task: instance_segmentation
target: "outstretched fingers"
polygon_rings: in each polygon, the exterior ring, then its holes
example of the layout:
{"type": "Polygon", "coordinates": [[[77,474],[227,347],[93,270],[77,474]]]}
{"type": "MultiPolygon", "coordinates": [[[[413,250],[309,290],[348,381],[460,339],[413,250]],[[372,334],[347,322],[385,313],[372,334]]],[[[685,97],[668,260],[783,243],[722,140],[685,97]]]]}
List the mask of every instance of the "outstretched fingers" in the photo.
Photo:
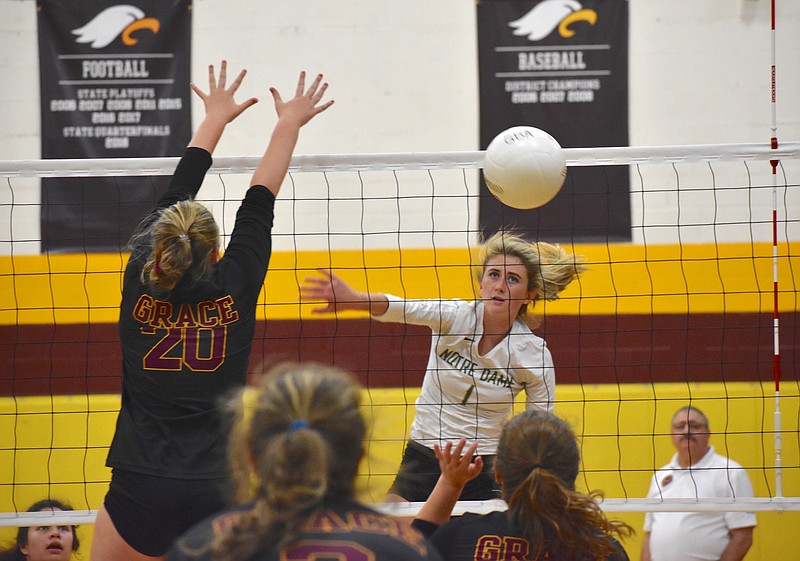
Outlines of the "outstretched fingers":
{"type": "MultiPolygon", "coordinates": [[[[208,64],[208,74],[209,90],[213,90],[217,88],[217,83],[216,78],[215,69],[213,64],[208,64]]],[[[224,60],[222,64],[225,64],[224,60]]]]}
{"type": "Polygon", "coordinates": [[[301,71],[299,76],[298,83],[295,94],[295,97],[299,97],[303,95],[305,88],[305,81],[306,73],[305,71],[301,71]]]}
{"type": "MultiPolygon", "coordinates": [[[[315,78],[311,85],[309,87],[305,94],[308,98],[314,99],[315,95],[316,94],[322,80],[323,75],[320,72],[315,78]]],[[[323,87],[323,92],[327,87],[327,82],[323,87]]]]}
{"type": "Polygon", "coordinates": [[[439,463],[443,476],[454,484],[459,486],[476,477],[481,471],[483,467],[483,463],[482,458],[474,456],[479,442],[474,441],[467,446],[466,440],[462,438],[457,444],[453,445],[450,441],[446,442],[444,449],[434,444],[434,453],[439,463]]]}
{"type": "Polygon", "coordinates": [[[219,76],[217,83],[217,87],[224,90],[225,88],[227,76],[227,61],[223,59],[221,62],[219,76]]]}
{"type": "Polygon", "coordinates": [[[247,73],[247,69],[242,69],[235,79],[230,88],[231,93],[235,93],[240,86],[244,78],[247,73]]]}
{"type": "Polygon", "coordinates": [[[200,89],[196,84],[192,83],[190,83],[190,87],[191,89],[201,100],[205,101],[207,97],[207,94],[200,89]]]}

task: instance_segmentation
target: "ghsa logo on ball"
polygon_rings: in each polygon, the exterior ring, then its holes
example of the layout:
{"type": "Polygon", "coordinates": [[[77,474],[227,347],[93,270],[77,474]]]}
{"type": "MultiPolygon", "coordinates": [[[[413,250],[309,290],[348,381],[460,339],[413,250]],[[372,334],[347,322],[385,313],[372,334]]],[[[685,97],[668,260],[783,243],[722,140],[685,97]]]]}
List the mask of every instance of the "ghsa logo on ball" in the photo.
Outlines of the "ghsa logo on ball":
{"type": "Polygon", "coordinates": [[[540,207],[554,198],[563,186],[567,172],[566,159],[559,143],[548,133],[538,128],[527,126],[518,126],[507,129],[496,136],[486,149],[483,171],[485,183],[494,196],[502,203],[517,209],[530,209],[540,207]]]}

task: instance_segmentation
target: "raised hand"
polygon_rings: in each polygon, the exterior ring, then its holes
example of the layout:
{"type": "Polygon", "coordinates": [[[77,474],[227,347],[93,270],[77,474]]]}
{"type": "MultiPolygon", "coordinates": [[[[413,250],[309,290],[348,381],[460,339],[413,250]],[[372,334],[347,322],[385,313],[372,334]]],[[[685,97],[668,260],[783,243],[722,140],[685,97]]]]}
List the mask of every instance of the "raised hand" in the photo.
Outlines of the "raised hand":
{"type": "Polygon", "coordinates": [[[327,304],[312,308],[312,313],[318,314],[325,313],[333,313],[340,309],[358,309],[357,303],[366,303],[367,295],[355,290],[341,278],[327,269],[317,269],[321,276],[307,276],[300,288],[301,300],[323,301],[327,304]]]}
{"type": "Polygon", "coordinates": [[[250,98],[241,103],[235,103],[234,95],[240,86],[247,72],[245,68],[241,71],[230,86],[226,89],[227,75],[227,61],[223,60],[220,66],[219,79],[215,75],[214,64],[209,65],[208,70],[209,89],[207,94],[192,82],[190,87],[204,103],[207,118],[217,118],[225,124],[230,122],[258,101],[255,97],[250,98]]]}
{"type": "Polygon", "coordinates": [[[298,127],[302,126],[318,114],[329,108],[334,103],[332,99],[318,106],[328,87],[327,82],[322,82],[323,74],[319,74],[306,91],[305,85],[306,74],[303,70],[300,74],[294,98],[284,102],[277,88],[271,87],[270,91],[273,97],[276,111],[280,119],[288,119],[294,121],[298,127]]]}
{"type": "Polygon", "coordinates": [[[209,66],[209,90],[207,94],[193,83],[189,86],[205,104],[205,117],[198,127],[189,143],[190,147],[202,148],[210,153],[213,152],[227,124],[259,100],[251,98],[240,104],[235,102],[234,95],[241,84],[246,73],[243,69],[228,89],[226,89],[227,71],[227,61],[223,60],[221,64],[219,79],[217,81],[213,64],[209,66]]]}
{"type": "Polygon", "coordinates": [[[441,479],[445,482],[460,490],[465,486],[467,482],[477,477],[483,468],[483,461],[480,456],[473,457],[479,442],[473,441],[465,450],[466,440],[462,438],[455,446],[449,440],[442,449],[438,444],[434,445],[434,453],[439,463],[442,472],[441,479]]]}

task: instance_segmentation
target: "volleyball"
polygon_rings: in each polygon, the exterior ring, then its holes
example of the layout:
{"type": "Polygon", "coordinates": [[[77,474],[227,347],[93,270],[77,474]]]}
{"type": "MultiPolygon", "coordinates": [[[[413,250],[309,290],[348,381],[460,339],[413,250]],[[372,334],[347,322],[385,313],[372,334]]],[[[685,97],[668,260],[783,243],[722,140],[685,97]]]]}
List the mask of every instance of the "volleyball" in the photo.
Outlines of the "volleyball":
{"type": "Polygon", "coordinates": [[[554,198],[563,186],[567,172],[565,156],[559,143],[547,132],[531,126],[516,126],[503,131],[494,138],[486,149],[483,171],[485,183],[494,196],[505,205],[519,209],[530,209],[540,207],[554,198]]]}

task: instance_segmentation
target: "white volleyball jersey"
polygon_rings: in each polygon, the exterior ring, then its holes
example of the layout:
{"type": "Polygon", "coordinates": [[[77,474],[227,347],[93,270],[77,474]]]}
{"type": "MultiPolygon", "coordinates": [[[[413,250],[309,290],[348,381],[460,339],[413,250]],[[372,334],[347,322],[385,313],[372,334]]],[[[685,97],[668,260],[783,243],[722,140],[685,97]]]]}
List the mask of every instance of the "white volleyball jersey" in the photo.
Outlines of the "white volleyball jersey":
{"type": "Polygon", "coordinates": [[[428,447],[463,438],[479,441],[478,454],[495,455],[502,426],[511,413],[515,399],[520,392],[525,391],[526,407],[552,411],[555,397],[555,378],[552,358],[544,340],[533,333],[525,323],[516,319],[507,336],[483,357],[478,352],[478,344],[483,333],[483,303],[460,300],[405,300],[388,294],[389,308],[382,316],[372,316],[379,321],[404,323],[428,326],[433,333],[428,363],[420,394],[416,402],[416,415],[410,431],[410,438],[428,447]]]}

